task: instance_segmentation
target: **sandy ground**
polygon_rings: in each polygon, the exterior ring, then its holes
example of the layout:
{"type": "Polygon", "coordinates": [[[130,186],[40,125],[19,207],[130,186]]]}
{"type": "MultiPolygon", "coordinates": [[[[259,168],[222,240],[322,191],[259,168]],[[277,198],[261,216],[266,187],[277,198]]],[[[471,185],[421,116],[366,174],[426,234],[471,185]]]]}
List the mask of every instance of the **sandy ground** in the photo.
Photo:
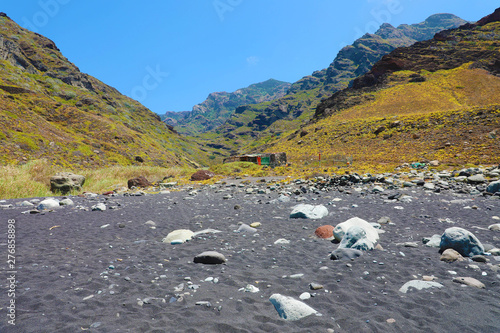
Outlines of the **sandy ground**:
{"type": "Polygon", "coordinates": [[[0,306],[0,332],[331,332],[500,332],[500,272],[496,272],[500,257],[488,256],[487,264],[469,261],[449,263],[442,262],[437,248],[425,247],[421,238],[441,233],[448,227],[457,226],[471,231],[484,243],[500,247],[499,233],[487,229],[500,215],[500,200],[478,196],[426,192],[421,189],[403,189],[398,191],[413,197],[412,202],[387,202],[387,194],[331,193],[292,195],[289,203],[268,203],[279,194],[246,194],[237,187],[220,186],[221,192],[209,188],[190,196],[187,191],[131,197],[93,198],[72,197],[75,204],[41,214],[26,214],[27,208],[15,205],[24,200],[8,200],[14,207],[0,210],[0,252],[2,259],[0,306]],[[379,243],[384,250],[373,250],[352,261],[331,261],[329,255],[338,245],[314,236],[315,229],[322,225],[334,225],[356,216],[373,223],[387,215],[394,224],[384,226],[379,243]],[[320,313],[295,321],[281,319],[268,297],[276,293],[296,298],[308,291],[313,297],[303,301],[320,313]],[[326,205],[330,215],[320,220],[289,219],[289,215],[299,196],[305,203],[326,205]],[[208,228],[219,230],[218,234],[203,234],[184,244],[176,245],[162,243],[162,238],[175,229],[203,230],[208,228]],[[407,281],[421,278],[433,274],[444,287],[403,293],[398,290],[407,281]],[[194,264],[193,259],[197,254],[210,250],[220,252],[228,259],[225,265],[194,264]],[[8,267],[8,222],[15,219],[15,266],[8,267]],[[9,283],[10,271],[15,271],[15,326],[9,323],[9,283]],[[472,277],[484,282],[486,289],[466,287],[451,280],[458,276],[472,277]],[[248,223],[261,222],[257,233],[237,233],[238,223],[248,223]],[[85,210],[101,200],[109,208],[103,212],[85,210]],[[255,293],[238,291],[250,284],[260,289],[255,293]],[[418,242],[416,249],[396,244],[410,241],[418,242]],[[310,290],[309,283],[323,284],[323,289],[310,290]],[[289,239],[290,244],[274,245],[279,238],[289,239]],[[230,199],[223,199],[229,192],[234,196],[230,199]]]}

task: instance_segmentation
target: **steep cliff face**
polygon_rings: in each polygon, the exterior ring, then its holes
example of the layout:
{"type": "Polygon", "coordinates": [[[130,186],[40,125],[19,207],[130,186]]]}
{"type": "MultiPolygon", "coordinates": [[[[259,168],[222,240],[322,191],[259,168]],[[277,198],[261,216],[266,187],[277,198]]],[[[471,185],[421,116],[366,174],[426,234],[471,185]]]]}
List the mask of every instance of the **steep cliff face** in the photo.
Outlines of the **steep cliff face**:
{"type": "Polygon", "coordinates": [[[243,105],[259,103],[274,100],[285,96],[291,84],[289,83],[271,79],[264,82],[254,84],[231,93],[225,92],[215,92],[210,94],[205,101],[193,107],[192,111],[178,113],[168,112],[161,117],[169,124],[175,126],[177,131],[184,134],[190,135],[207,132],[223,124],[235,111],[239,107],[243,105]]]}
{"type": "Polygon", "coordinates": [[[408,47],[401,47],[384,56],[365,74],[355,79],[351,88],[336,93],[330,98],[319,104],[315,113],[316,118],[324,117],[343,109],[351,107],[364,102],[368,96],[365,92],[380,90],[395,80],[394,73],[406,71],[414,72],[409,80],[411,82],[423,82],[426,78],[420,73],[454,69],[468,63],[470,69],[479,68],[483,69],[494,75],[498,75],[500,71],[500,51],[499,30],[500,22],[496,20],[493,14],[474,24],[466,24],[456,29],[444,30],[436,34],[433,39],[420,42],[408,47]]]}
{"type": "Polygon", "coordinates": [[[0,164],[16,163],[38,158],[46,158],[57,164],[67,166],[90,166],[116,164],[132,164],[142,159],[146,164],[159,165],[187,164],[190,159],[186,153],[190,149],[197,153],[196,148],[190,148],[187,142],[169,129],[158,116],[137,102],[121,94],[117,90],[86,74],[80,72],[77,66],[68,61],[53,42],[45,37],[22,28],[9,18],[6,14],[1,14],[0,22],[0,164]]]}
{"type": "Polygon", "coordinates": [[[466,24],[458,28],[436,33],[433,39],[416,43],[408,47],[400,47],[386,55],[365,74],[355,79],[351,87],[339,91],[318,106],[314,119],[297,131],[267,143],[268,151],[284,151],[298,162],[307,160],[312,153],[337,154],[352,156],[354,163],[372,168],[382,165],[396,166],[406,162],[437,160],[441,163],[453,166],[467,164],[497,164],[499,155],[498,134],[500,126],[500,9],[474,24],[466,24]]]}
{"type": "Polygon", "coordinates": [[[221,140],[228,147],[238,147],[243,150],[254,149],[260,149],[259,145],[285,132],[293,131],[302,126],[313,116],[317,106],[322,100],[347,87],[353,79],[367,72],[384,55],[401,46],[407,46],[430,37],[443,29],[454,28],[467,22],[451,14],[437,14],[431,16],[422,23],[394,27],[389,24],[383,24],[375,34],[366,34],[357,40],[351,45],[342,48],[328,68],[318,71],[295,82],[290,88],[287,95],[274,101],[240,107],[223,126],[215,129],[225,137],[221,140]],[[251,147],[245,144],[248,136],[261,141],[251,147]]]}

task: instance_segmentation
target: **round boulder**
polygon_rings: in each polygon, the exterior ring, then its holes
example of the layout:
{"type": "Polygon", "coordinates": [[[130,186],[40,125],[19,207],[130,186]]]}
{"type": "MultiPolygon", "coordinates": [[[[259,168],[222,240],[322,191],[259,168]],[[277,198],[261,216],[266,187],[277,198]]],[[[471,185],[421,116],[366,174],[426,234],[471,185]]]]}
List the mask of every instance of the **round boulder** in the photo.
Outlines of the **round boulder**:
{"type": "Polygon", "coordinates": [[[457,227],[453,227],[445,230],[445,231],[441,237],[440,250],[441,253],[450,248],[455,250],[463,256],[466,257],[471,257],[475,255],[479,255],[484,254],[484,248],[482,244],[476,237],[476,236],[467,230],[457,227]]]}
{"type": "Polygon", "coordinates": [[[315,235],[320,238],[326,239],[331,238],[333,238],[333,233],[334,227],[330,225],[325,225],[318,227],[315,231],[315,235]]]}

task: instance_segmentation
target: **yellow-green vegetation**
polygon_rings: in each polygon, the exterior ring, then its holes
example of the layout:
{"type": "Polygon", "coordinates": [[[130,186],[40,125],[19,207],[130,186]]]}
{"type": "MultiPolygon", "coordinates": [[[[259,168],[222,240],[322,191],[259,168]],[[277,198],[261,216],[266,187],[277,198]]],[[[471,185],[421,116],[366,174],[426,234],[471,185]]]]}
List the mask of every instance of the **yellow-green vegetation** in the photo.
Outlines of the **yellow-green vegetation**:
{"type": "Polygon", "coordinates": [[[346,119],[344,112],[321,120],[303,129],[309,132],[303,137],[291,135],[275,143],[271,150],[286,152],[293,165],[301,165],[307,167],[321,152],[326,163],[328,155],[337,154],[354,157],[351,168],[360,171],[392,171],[397,166],[407,162],[437,160],[447,166],[458,166],[468,164],[497,164],[500,148],[497,136],[491,133],[500,128],[500,104],[485,107],[399,116],[346,119]]]}
{"type": "Polygon", "coordinates": [[[67,60],[49,39],[22,28],[7,17],[0,17],[0,41],[5,46],[0,66],[0,139],[0,165],[16,164],[35,159],[46,159],[64,168],[91,168],[115,165],[179,166],[184,165],[196,165],[195,160],[202,161],[208,158],[197,144],[180,136],[163,123],[158,116],[137,102],[121,94],[115,89],[86,74],[81,73],[78,68],[67,60]]]}
{"type": "MultiPolygon", "coordinates": [[[[82,191],[100,193],[113,190],[119,187],[126,187],[128,179],[143,176],[153,183],[160,182],[167,178],[165,181],[176,181],[180,183],[187,183],[191,174],[195,172],[194,168],[186,167],[173,167],[165,168],[157,166],[113,166],[105,168],[89,168],[78,170],[72,170],[72,172],[85,176],[86,180],[84,185],[82,191]]],[[[50,191],[50,177],[58,172],[65,171],[69,171],[53,164],[46,160],[35,160],[22,165],[15,165],[0,166],[0,198],[5,199],[35,197],[43,197],[57,195],[50,191]]]]}

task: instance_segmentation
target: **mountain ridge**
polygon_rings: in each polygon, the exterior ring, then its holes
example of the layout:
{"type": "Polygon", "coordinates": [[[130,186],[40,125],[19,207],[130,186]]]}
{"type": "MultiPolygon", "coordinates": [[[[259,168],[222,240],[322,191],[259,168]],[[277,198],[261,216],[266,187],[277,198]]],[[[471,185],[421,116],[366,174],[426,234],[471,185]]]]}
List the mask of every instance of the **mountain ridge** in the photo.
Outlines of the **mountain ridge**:
{"type": "Polygon", "coordinates": [[[237,107],[246,104],[251,104],[274,100],[285,95],[291,84],[286,82],[273,79],[268,80],[250,85],[247,87],[238,89],[233,92],[216,92],[210,93],[205,101],[194,106],[191,111],[172,112],[168,112],[161,116],[164,121],[168,124],[175,127],[180,133],[187,135],[194,135],[209,131],[221,125],[233,114],[237,107]]]}
{"type": "Polygon", "coordinates": [[[55,164],[71,168],[78,166],[103,166],[113,164],[178,165],[195,164],[190,156],[198,155],[203,156],[197,147],[175,133],[161,121],[160,117],[136,101],[119,93],[116,89],[87,74],[80,72],[79,68],[68,60],[50,39],[21,27],[4,13],[0,17],[0,100],[0,164],[23,163],[28,160],[44,158],[55,164]]]}

